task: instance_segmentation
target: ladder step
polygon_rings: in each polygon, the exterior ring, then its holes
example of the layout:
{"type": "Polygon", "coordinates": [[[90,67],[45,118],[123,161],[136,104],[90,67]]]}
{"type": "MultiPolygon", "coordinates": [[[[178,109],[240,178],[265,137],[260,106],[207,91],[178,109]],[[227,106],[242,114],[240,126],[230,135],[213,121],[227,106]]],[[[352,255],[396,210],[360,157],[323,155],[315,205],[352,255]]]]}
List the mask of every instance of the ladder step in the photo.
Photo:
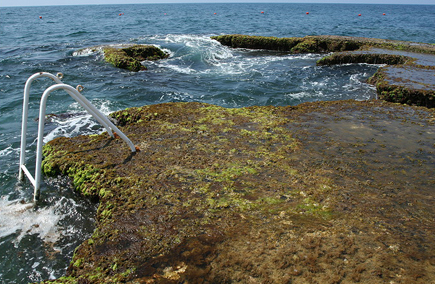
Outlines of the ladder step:
{"type": "Polygon", "coordinates": [[[28,170],[24,164],[20,166],[22,167],[21,168],[28,178],[30,182],[31,182],[34,187],[36,187],[36,182],[29,170],[28,170]]]}

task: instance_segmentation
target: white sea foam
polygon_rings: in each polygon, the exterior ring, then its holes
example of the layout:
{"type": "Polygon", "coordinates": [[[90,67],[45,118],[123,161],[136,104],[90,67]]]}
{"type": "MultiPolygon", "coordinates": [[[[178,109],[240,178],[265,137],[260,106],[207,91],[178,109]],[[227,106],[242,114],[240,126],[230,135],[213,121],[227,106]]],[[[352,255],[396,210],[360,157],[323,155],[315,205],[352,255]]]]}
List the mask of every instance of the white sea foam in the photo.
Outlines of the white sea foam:
{"type": "MultiPolygon", "coordinates": [[[[46,134],[43,141],[46,143],[54,139],[54,138],[62,136],[67,137],[72,137],[77,135],[81,135],[98,134],[105,130],[93,119],[92,115],[86,113],[84,109],[76,101],[69,106],[67,118],[62,118],[62,116],[53,116],[50,121],[56,126],[47,134],[46,134]]],[[[91,103],[95,105],[99,111],[106,115],[112,112],[111,108],[110,101],[100,100],[93,100],[91,103]]]]}
{"type": "Polygon", "coordinates": [[[7,196],[0,197],[0,239],[14,234],[13,244],[17,247],[25,236],[30,235],[36,235],[43,241],[51,246],[54,251],[61,252],[64,248],[53,245],[63,237],[77,237],[81,229],[68,221],[68,226],[64,227],[61,224],[65,218],[69,219],[74,218],[74,222],[80,221],[83,222],[85,217],[79,212],[80,205],[76,203],[73,199],[62,197],[52,200],[52,203],[47,207],[35,208],[33,203],[27,203],[21,200],[8,200],[7,196]]]}
{"type": "Polygon", "coordinates": [[[72,55],[75,56],[79,57],[82,56],[87,56],[95,54],[101,52],[101,48],[99,47],[93,48],[86,48],[75,51],[74,51],[72,55]]]}
{"type": "Polygon", "coordinates": [[[85,116],[81,117],[75,118],[64,122],[59,120],[53,119],[59,125],[44,137],[44,144],[52,140],[57,137],[61,136],[65,136],[69,137],[74,136],[80,134],[85,134],[85,128],[90,129],[95,123],[91,121],[90,116],[85,116]]]}
{"type": "Polygon", "coordinates": [[[59,239],[60,234],[56,226],[61,217],[55,214],[54,207],[43,208],[35,210],[32,203],[23,203],[17,200],[9,201],[6,196],[0,197],[0,238],[2,238],[17,233],[18,235],[14,242],[16,246],[22,239],[27,234],[31,235],[36,234],[46,242],[54,243],[59,239]]]}
{"type": "Polygon", "coordinates": [[[299,92],[297,93],[292,93],[286,94],[283,96],[290,98],[298,100],[301,100],[307,97],[309,97],[310,94],[307,92],[299,92]]]}
{"type": "Polygon", "coordinates": [[[311,60],[319,58],[319,54],[307,54],[293,55],[277,54],[273,52],[248,49],[235,49],[227,47],[212,39],[207,35],[180,35],[169,34],[157,36],[145,37],[141,40],[147,41],[160,42],[168,48],[172,48],[171,57],[166,60],[153,63],[159,68],[167,68],[181,74],[191,74],[219,76],[234,75],[240,75],[252,73],[256,73],[262,76],[266,75],[269,71],[265,71],[270,64],[291,64],[292,61],[303,60],[311,60]],[[262,54],[255,54],[260,52],[262,54]]]}
{"type": "Polygon", "coordinates": [[[167,97],[169,97],[171,101],[191,101],[193,100],[193,96],[191,94],[184,92],[172,92],[161,96],[159,100],[164,101],[168,99],[167,97]]]}
{"type": "Polygon", "coordinates": [[[19,153],[19,149],[17,148],[13,148],[12,146],[8,146],[8,147],[2,150],[0,150],[0,157],[8,156],[9,155],[13,154],[17,154],[19,153]]]}
{"type": "Polygon", "coordinates": [[[351,92],[359,91],[359,93],[362,93],[359,98],[356,98],[356,100],[361,100],[372,99],[373,97],[373,91],[377,88],[364,82],[363,78],[367,78],[368,74],[364,72],[365,73],[358,73],[350,75],[348,83],[344,84],[341,89],[351,92]],[[364,93],[360,91],[362,90],[366,90],[365,96],[364,93]]]}

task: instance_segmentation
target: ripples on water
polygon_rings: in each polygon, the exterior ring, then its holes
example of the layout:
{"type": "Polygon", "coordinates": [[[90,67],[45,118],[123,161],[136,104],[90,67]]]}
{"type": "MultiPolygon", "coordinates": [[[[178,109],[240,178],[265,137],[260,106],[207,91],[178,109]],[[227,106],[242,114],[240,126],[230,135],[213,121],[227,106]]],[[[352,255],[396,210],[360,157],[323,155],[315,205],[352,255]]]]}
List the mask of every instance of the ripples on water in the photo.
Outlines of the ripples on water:
{"type": "MultiPolygon", "coordinates": [[[[42,202],[35,208],[31,203],[33,190],[28,183],[17,183],[22,103],[22,91],[27,78],[37,72],[65,73],[64,83],[74,85],[81,84],[85,86],[84,95],[105,114],[128,107],[167,102],[198,101],[229,107],[239,107],[255,105],[295,105],[307,101],[353,99],[363,100],[375,97],[375,89],[363,82],[376,71],[377,66],[355,65],[328,67],[316,67],[315,62],[322,56],[318,54],[293,55],[257,50],[229,49],[210,39],[211,35],[235,33],[272,36],[299,36],[325,34],[373,37],[427,42],[434,38],[434,19],[432,11],[422,6],[376,5],[268,4],[205,4],[161,5],[119,5],[0,8],[0,262],[0,279],[5,283],[24,283],[62,276],[75,247],[92,234],[95,205],[75,196],[62,181],[46,181],[42,187],[42,202]],[[103,62],[101,51],[80,50],[98,44],[144,43],[157,45],[171,54],[167,60],[146,63],[149,71],[134,73],[117,69],[103,62]]],[[[55,118],[46,124],[45,142],[59,136],[99,133],[101,129],[75,102],[60,91],[52,94],[49,100],[47,113],[70,114],[65,119],[55,118]]],[[[28,140],[28,169],[34,171],[37,124],[33,119],[37,117],[41,93],[52,83],[47,79],[39,79],[32,84],[30,106],[28,140]]]]}

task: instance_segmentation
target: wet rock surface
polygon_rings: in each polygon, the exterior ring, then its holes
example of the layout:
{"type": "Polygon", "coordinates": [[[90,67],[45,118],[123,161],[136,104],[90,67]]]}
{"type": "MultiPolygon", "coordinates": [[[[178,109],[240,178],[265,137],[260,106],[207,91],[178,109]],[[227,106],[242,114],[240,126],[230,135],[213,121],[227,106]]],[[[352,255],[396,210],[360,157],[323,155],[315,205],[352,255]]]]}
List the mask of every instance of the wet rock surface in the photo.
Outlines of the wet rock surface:
{"type": "Polygon", "coordinates": [[[121,129],[142,151],[132,154],[121,139],[110,139],[107,134],[54,139],[45,146],[44,172],[48,175],[69,175],[80,193],[100,201],[94,235],[77,249],[66,276],[55,281],[59,283],[376,283],[430,283],[435,281],[435,192],[435,112],[430,109],[376,101],[361,102],[341,101],[308,103],[293,107],[254,107],[230,109],[199,103],[171,103],[127,109],[113,114],[121,129]]]}
{"type": "Polygon", "coordinates": [[[431,108],[435,107],[435,55],[386,49],[374,48],[368,48],[368,50],[362,50],[346,52],[339,52],[320,60],[318,64],[323,65],[354,63],[385,64],[387,65],[380,68],[369,80],[370,83],[376,86],[379,98],[388,101],[412,105],[426,106],[431,108]]]}
{"type": "Polygon", "coordinates": [[[120,47],[122,48],[114,47],[103,47],[104,56],[106,61],[119,68],[125,69],[136,72],[142,70],[146,70],[147,68],[141,62],[145,60],[157,60],[167,58],[169,55],[156,46],[148,45],[130,45],[132,46],[120,47]]]}
{"type": "Polygon", "coordinates": [[[318,65],[348,64],[353,63],[386,64],[373,77],[369,79],[369,83],[376,85],[378,95],[380,99],[393,102],[430,107],[435,107],[435,45],[431,44],[355,37],[337,36],[309,36],[301,38],[283,38],[237,35],[221,35],[213,38],[225,45],[236,48],[246,48],[278,50],[293,53],[323,53],[334,52],[318,61],[318,65]]]}

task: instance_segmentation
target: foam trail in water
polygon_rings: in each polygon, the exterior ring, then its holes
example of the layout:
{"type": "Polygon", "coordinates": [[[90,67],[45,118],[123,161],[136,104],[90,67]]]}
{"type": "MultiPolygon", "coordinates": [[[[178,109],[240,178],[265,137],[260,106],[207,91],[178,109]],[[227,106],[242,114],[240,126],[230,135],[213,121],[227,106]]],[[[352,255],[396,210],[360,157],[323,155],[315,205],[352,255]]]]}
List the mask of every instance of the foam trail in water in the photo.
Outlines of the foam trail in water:
{"type": "Polygon", "coordinates": [[[191,74],[200,73],[213,66],[218,65],[220,61],[230,59],[234,57],[234,52],[230,49],[213,40],[209,36],[191,35],[171,35],[147,37],[147,40],[150,40],[160,42],[165,45],[165,49],[171,50],[169,59],[161,61],[155,63],[158,67],[171,69],[178,73],[185,74],[191,74]]]}

